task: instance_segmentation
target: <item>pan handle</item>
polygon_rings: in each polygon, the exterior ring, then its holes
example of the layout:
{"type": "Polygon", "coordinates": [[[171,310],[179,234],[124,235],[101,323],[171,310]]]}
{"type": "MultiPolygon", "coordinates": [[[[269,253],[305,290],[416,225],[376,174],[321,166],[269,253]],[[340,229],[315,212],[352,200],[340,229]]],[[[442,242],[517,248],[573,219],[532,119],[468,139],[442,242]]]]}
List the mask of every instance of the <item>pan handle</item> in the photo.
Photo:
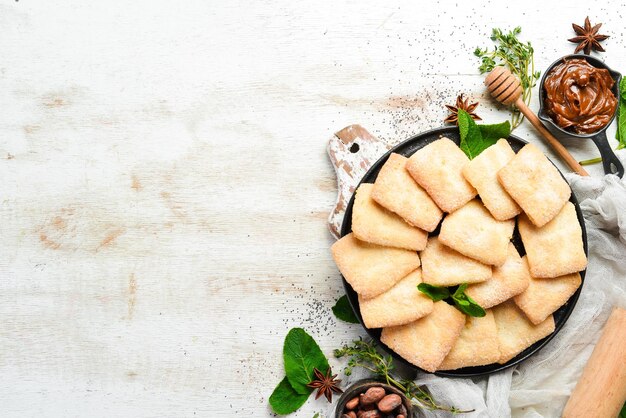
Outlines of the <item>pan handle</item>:
{"type": "Polygon", "coordinates": [[[591,138],[597,147],[602,158],[602,161],[605,174],[616,174],[620,178],[622,178],[624,174],[624,167],[608,143],[605,131],[604,130],[591,138]]]}

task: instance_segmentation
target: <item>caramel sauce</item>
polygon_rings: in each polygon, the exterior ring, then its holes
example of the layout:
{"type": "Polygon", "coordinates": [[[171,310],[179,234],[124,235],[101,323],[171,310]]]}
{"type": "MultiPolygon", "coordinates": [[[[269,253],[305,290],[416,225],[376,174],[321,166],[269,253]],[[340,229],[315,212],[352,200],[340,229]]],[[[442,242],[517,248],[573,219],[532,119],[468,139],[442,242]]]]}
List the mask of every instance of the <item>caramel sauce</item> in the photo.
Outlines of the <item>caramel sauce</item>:
{"type": "Polygon", "coordinates": [[[553,68],[546,78],[543,86],[546,94],[545,101],[547,112],[557,125],[564,129],[569,129],[578,134],[588,134],[598,131],[609,123],[617,107],[617,100],[611,89],[614,85],[614,81],[608,70],[594,67],[585,60],[576,58],[564,61],[553,68]]]}

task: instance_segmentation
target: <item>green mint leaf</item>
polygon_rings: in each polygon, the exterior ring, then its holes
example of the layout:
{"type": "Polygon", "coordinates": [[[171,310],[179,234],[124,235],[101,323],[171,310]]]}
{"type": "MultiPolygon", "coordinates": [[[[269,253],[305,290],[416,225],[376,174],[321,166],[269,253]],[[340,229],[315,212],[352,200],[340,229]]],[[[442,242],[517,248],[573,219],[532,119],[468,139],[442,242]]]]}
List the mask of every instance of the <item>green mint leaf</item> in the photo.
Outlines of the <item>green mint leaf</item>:
{"type": "Polygon", "coordinates": [[[619,106],[617,114],[617,125],[616,138],[618,141],[618,145],[617,149],[626,148],[626,78],[622,78],[619,88],[620,90],[620,99],[619,106]]]}
{"type": "Polygon", "coordinates": [[[305,386],[312,381],[314,376],[313,369],[316,368],[325,374],[329,366],[328,361],[316,342],[306,331],[301,328],[294,328],[290,330],[285,339],[283,351],[284,363],[286,373],[288,380],[295,392],[303,395],[311,393],[312,389],[305,386]]]}
{"type": "Polygon", "coordinates": [[[461,283],[456,289],[454,292],[455,293],[451,296],[454,298],[458,298],[463,297],[464,294],[465,296],[465,291],[469,285],[466,283],[461,283]]]}
{"type": "Polygon", "coordinates": [[[470,306],[470,302],[462,298],[456,298],[458,299],[454,299],[457,304],[463,306],[470,306]]]}
{"type": "Polygon", "coordinates": [[[458,123],[460,135],[460,143],[463,144],[467,137],[469,130],[469,126],[471,118],[469,114],[465,111],[461,109],[458,109],[457,117],[458,119],[458,123]]]}
{"type": "Polygon", "coordinates": [[[508,138],[511,132],[511,126],[508,120],[502,123],[486,125],[478,125],[479,128],[484,141],[492,143],[491,145],[495,144],[499,139],[504,138],[504,139],[508,138]]]}
{"type": "Polygon", "coordinates": [[[511,131],[511,124],[507,121],[499,124],[483,125],[477,125],[468,113],[461,109],[458,110],[458,120],[460,136],[460,147],[469,159],[473,159],[486,149],[497,142],[501,138],[508,138],[511,131]]]}
{"type": "Polygon", "coordinates": [[[459,286],[452,296],[455,305],[459,310],[467,315],[475,317],[484,317],[486,314],[485,310],[469,296],[465,292],[469,284],[465,283],[459,286]]]}
{"type": "Polygon", "coordinates": [[[621,149],[626,148],[626,102],[620,102],[617,117],[617,126],[616,139],[618,140],[618,144],[617,149],[621,149]]]}
{"type": "Polygon", "coordinates": [[[468,285],[467,283],[462,283],[464,284],[459,285],[454,294],[454,296],[459,296],[463,294],[464,294],[465,290],[467,289],[468,285]]]}
{"type": "Polygon", "coordinates": [[[289,414],[300,408],[309,397],[309,393],[305,394],[300,394],[295,391],[289,382],[288,378],[285,376],[275,389],[269,398],[269,402],[274,412],[281,415],[289,414]]]}
{"type": "Polygon", "coordinates": [[[450,296],[449,290],[445,287],[435,286],[430,284],[424,283],[420,283],[417,287],[421,292],[425,294],[435,302],[445,299],[449,298],[450,296]]]}
{"type": "Polygon", "coordinates": [[[469,159],[473,159],[488,146],[482,147],[483,139],[480,130],[474,121],[468,113],[461,109],[458,109],[458,120],[460,135],[460,149],[467,155],[469,159]]]}
{"type": "Polygon", "coordinates": [[[332,308],[334,315],[339,319],[346,322],[353,323],[360,323],[352,308],[350,304],[346,295],[344,295],[338,299],[336,303],[332,308]]]}
{"type": "Polygon", "coordinates": [[[622,408],[621,410],[618,418],[626,418],[626,403],[625,403],[622,408]]]}
{"type": "Polygon", "coordinates": [[[455,305],[460,311],[469,316],[476,317],[483,317],[486,315],[486,311],[479,305],[475,303],[473,304],[466,305],[462,305],[457,303],[455,305]]]}

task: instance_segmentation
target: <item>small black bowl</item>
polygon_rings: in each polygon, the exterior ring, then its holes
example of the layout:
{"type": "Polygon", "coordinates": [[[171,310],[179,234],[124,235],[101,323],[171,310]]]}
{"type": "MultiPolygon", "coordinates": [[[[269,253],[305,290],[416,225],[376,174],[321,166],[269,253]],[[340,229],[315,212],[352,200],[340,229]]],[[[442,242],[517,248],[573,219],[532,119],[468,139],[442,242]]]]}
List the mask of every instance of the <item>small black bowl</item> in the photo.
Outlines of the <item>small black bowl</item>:
{"type": "Polygon", "coordinates": [[[586,60],[591,65],[595,67],[608,70],[614,81],[612,91],[619,103],[620,98],[619,89],[620,81],[622,77],[620,73],[611,69],[603,62],[597,58],[581,54],[571,54],[558,59],[554,62],[545,70],[541,79],[539,92],[540,108],[538,116],[547,126],[554,133],[570,138],[585,139],[591,139],[597,147],[601,155],[605,174],[615,174],[621,178],[624,174],[624,167],[609,145],[606,135],[606,130],[613,121],[620,106],[618,106],[609,122],[602,129],[590,134],[578,134],[562,128],[555,123],[553,119],[549,116],[545,107],[545,99],[546,95],[544,87],[547,76],[555,66],[562,63],[566,60],[578,58],[586,60]]]}
{"type": "Polygon", "coordinates": [[[394,393],[400,396],[407,411],[407,418],[413,417],[412,405],[409,399],[398,389],[393,386],[387,384],[373,379],[364,379],[356,382],[347,388],[338,401],[335,412],[335,418],[340,418],[347,402],[365,392],[372,387],[383,387],[388,394],[394,393]]]}

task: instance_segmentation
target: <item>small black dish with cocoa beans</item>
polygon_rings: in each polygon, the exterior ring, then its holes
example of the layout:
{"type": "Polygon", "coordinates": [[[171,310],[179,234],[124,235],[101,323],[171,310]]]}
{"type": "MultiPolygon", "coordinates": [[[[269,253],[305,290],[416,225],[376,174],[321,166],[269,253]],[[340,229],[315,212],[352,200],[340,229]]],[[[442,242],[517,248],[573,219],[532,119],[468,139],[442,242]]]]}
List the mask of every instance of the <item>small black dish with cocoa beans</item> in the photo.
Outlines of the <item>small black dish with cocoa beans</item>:
{"type": "Polygon", "coordinates": [[[395,387],[389,385],[375,380],[368,379],[356,382],[346,390],[339,400],[336,409],[335,418],[412,418],[412,405],[405,395],[395,387]]]}

